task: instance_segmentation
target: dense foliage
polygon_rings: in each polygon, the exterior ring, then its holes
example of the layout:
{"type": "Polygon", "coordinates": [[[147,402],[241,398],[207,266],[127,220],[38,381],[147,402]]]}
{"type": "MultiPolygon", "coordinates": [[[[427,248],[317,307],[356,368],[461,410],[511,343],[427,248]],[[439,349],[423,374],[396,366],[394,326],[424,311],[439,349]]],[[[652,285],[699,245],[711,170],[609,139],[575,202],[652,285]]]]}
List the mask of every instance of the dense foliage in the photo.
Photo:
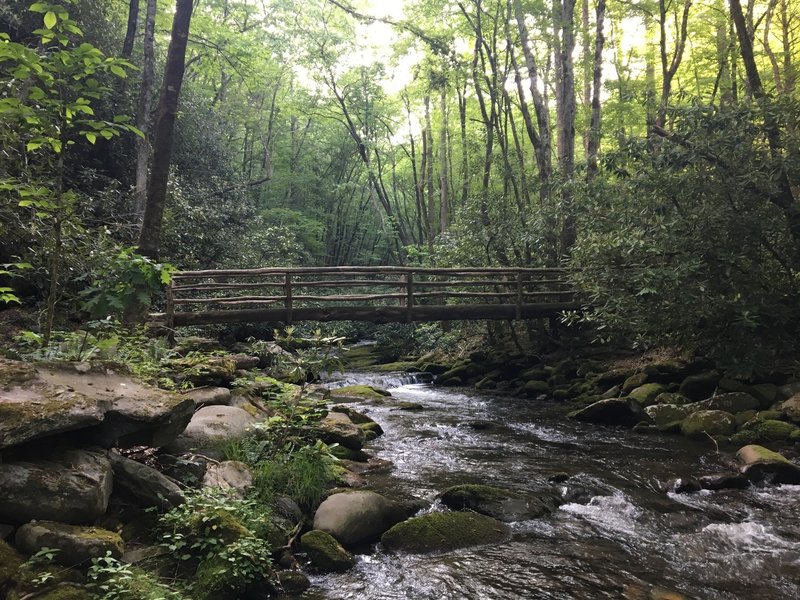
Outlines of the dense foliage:
{"type": "MultiPolygon", "coordinates": [[[[181,268],[229,266],[387,264],[573,266],[591,309],[573,319],[591,322],[601,338],[638,346],[670,344],[714,354],[743,369],[795,350],[800,236],[800,205],[798,201],[797,4],[792,0],[753,1],[643,2],[497,0],[376,2],[201,0],[192,13],[160,244],[161,258],[181,268]]],[[[58,306],[74,315],[128,317],[170,273],[159,261],[135,257],[141,213],[141,164],[147,167],[148,145],[158,143],[154,128],[173,15],[171,3],[71,0],[58,4],[9,0],[0,10],[0,286],[1,302],[43,303],[41,327],[46,339],[58,306]],[[155,33],[154,62],[149,60],[148,30],[155,33]],[[155,21],[151,28],[144,15],[153,8],[155,21]],[[145,130],[148,144],[136,139],[145,130]]]]}

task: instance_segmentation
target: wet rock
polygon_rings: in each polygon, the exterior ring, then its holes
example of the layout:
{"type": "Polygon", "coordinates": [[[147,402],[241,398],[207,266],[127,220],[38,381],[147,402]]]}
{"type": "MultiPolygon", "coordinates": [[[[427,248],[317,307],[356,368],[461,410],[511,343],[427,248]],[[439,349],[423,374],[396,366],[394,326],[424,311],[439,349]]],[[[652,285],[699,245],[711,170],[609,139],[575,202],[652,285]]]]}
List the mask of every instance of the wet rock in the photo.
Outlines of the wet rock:
{"type": "Polygon", "coordinates": [[[800,393],[798,393],[783,402],[780,406],[781,411],[787,418],[796,423],[800,423],[800,393]]]}
{"type": "Polygon", "coordinates": [[[354,424],[346,414],[338,412],[331,412],[316,426],[315,430],[318,437],[327,444],[338,444],[343,447],[352,450],[361,450],[365,441],[365,433],[363,429],[354,424]]]}
{"type": "Polygon", "coordinates": [[[468,382],[480,374],[478,368],[473,363],[468,363],[456,366],[438,376],[435,381],[436,384],[442,386],[459,386],[468,382]]]}
{"type": "Polygon", "coordinates": [[[115,558],[121,558],[123,551],[123,545],[121,537],[116,533],[96,527],[79,526],[47,521],[38,521],[21,526],[18,530],[15,539],[16,546],[25,553],[32,555],[44,547],[60,550],[53,559],[60,564],[70,566],[82,563],[91,559],[104,556],[108,553],[115,558]]]}
{"type": "Polygon", "coordinates": [[[403,411],[410,412],[417,412],[425,410],[425,408],[422,404],[414,402],[398,402],[395,406],[393,410],[403,411]]]}
{"type": "Polygon", "coordinates": [[[279,496],[272,502],[272,506],[274,513],[290,522],[292,525],[296,525],[302,521],[304,517],[303,511],[293,499],[287,496],[279,496]]]}
{"type": "Polygon", "coordinates": [[[449,488],[442,493],[440,498],[444,505],[454,510],[471,510],[491,517],[504,522],[510,522],[533,519],[552,512],[558,507],[558,503],[554,495],[547,493],[541,493],[537,495],[525,495],[511,490],[485,485],[465,484],[449,488]]]}
{"type": "Polygon", "coordinates": [[[477,419],[475,420],[466,421],[462,424],[465,426],[476,431],[490,431],[498,429],[501,426],[497,423],[492,421],[486,420],[477,419]]]}
{"type": "Polygon", "coordinates": [[[665,392],[658,395],[655,399],[655,404],[670,404],[680,406],[685,405],[691,403],[691,400],[681,394],[669,392],[665,392]]]}
{"type": "Polygon", "coordinates": [[[282,592],[286,594],[299,594],[308,589],[311,585],[310,578],[300,571],[294,570],[287,570],[285,571],[279,571],[277,575],[279,587],[282,592]]]}
{"type": "Polygon", "coordinates": [[[216,458],[222,458],[220,448],[223,443],[232,438],[244,435],[251,426],[256,422],[255,418],[246,411],[238,407],[222,406],[209,406],[200,409],[195,413],[185,430],[172,442],[167,446],[170,451],[179,453],[193,451],[216,458]]]}
{"type": "Polygon", "coordinates": [[[318,530],[313,530],[304,534],[301,538],[301,544],[313,566],[324,572],[343,572],[351,568],[355,563],[353,556],[343,548],[334,537],[324,531],[318,530]]]}
{"type": "Polygon", "coordinates": [[[635,389],[644,385],[648,382],[648,375],[642,372],[639,372],[629,377],[623,382],[622,387],[622,393],[628,394],[635,389]]]}
{"type": "Polygon", "coordinates": [[[736,424],[734,416],[728,412],[716,410],[703,410],[692,413],[681,422],[681,432],[688,437],[701,438],[720,435],[725,436],[731,435],[736,430],[736,424]]]}
{"type": "Polygon", "coordinates": [[[251,469],[247,464],[237,461],[224,461],[216,464],[210,464],[207,469],[202,481],[203,487],[207,487],[230,490],[234,490],[241,498],[253,486],[253,475],[251,469]]]}
{"type": "Polygon", "coordinates": [[[331,407],[331,412],[341,413],[346,415],[353,423],[358,425],[370,423],[374,423],[374,420],[367,415],[352,408],[339,405],[331,407]]]}
{"type": "Polygon", "coordinates": [[[23,461],[0,463],[0,519],[10,523],[22,523],[36,519],[61,521],[67,523],[85,523],[93,521],[105,513],[112,488],[112,468],[108,459],[101,454],[85,451],[70,450],[57,452],[45,457],[23,461]]]}
{"type": "Polygon", "coordinates": [[[383,534],[380,541],[387,550],[414,553],[423,553],[453,550],[466,547],[498,543],[508,540],[512,534],[509,526],[490,517],[478,513],[458,511],[431,513],[410,519],[396,525],[383,534]]]}
{"type": "Polygon", "coordinates": [[[800,484],[800,467],[791,462],[780,454],[758,445],[747,445],[739,450],[736,456],[741,465],[741,472],[749,481],[764,482],[778,484],[800,484]]]}
{"type": "Polygon", "coordinates": [[[537,396],[541,394],[547,394],[551,392],[551,387],[546,381],[531,380],[527,381],[523,387],[523,393],[528,396],[537,396]]]}
{"type": "Polygon", "coordinates": [[[355,491],[332,494],[318,508],[314,516],[313,528],[330,534],[346,547],[376,539],[393,525],[405,519],[407,515],[401,506],[379,494],[369,491],[355,491]]]}
{"type": "Polygon", "coordinates": [[[648,584],[629,584],[624,587],[622,594],[623,600],[690,600],[685,596],[678,592],[657,586],[653,586],[648,584]]]}
{"type": "Polygon", "coordinates": [[[607,386],[622,385],[625,380],[633,374],[632,369],[614,369],[599,374],[595,379],[596,385],[602,389],[602,388],[607,386]]]}
{"type": "Polygon", "coordinates": [[[676,493],[691,493],[699,491],[702,489],[700,482],[694,479],[688,478],[677,478],[667,482],[665,486],[665,491],[676,493]]]}
{"type": "Polygon", "coordinates": [[[329,449],[330,453],[341,461],[351,461],[359,463],[367,462],[370,457],[364,450],[353,450],[337,444],[331,446],[329,449]]]}
{"type": "Polygon", "coordinates": [[[367,441],[370,441],[384,434],[384,430],[377,422],[371,421],[372,422],[359,424],[359,427],[364,431],[367,441]]]}
{"type": "Polygon", "coordinates": [[[635,400],[628,398],[612,398],[601,400],[581,409],[571,412],[568,416],[579,421],[611,425],[633,426],[642,421],[649,419],[641,406],[635,400]]]}
{"type": "Polygon", "coordinates": [[[99,363],[86,363],[42,364],[35,366],[0,358],[0,383],[0,405],[0,449],[58,434],[80,430],[80,442],[104,447],[142,445],[161,446],[174,438],[186,425],[191,417],[194,405],[191,401],[178,395],[158,389],[116,372],[99,363]]]}
{"type": "Polygon", "coordinates": [[[692,411],[691,407],[669,404],[655,404],[644,408],[645,412],[654,422],[659,430],[666,431],[677,429],[680,427],[680,422],[689,415],[692,411]]]}
{"type": "Polygon", "coordinates": [[[755,384],[750,388],[750,393],[759,399],[762,408],[766,408],[773,405],[776,402],[778,393],[778,386],[770,383],[755,384]]]}
{"type": "Polygon", "coordinates": [[[602,394],[600,398],[602,399],[615,398],[619,397],[622,393],[622,387],[619,385],[615,385],[602,394]]]}
{"type": "Polygon", "coordinates": [[[185,396],[192,399],[197,408],[214,405],[228,405],[231,400],[231,393],[230,389],[222,387],[205,387],[201,388],[196,388],[183,392],[185,396]]]}
{"type": "Polygon", "coordinates": [[[702,476],[698,480],[702,488],[715,491],[725,489],[744,489],[749,486],[749,481],[745,476],[735,473],[724,473],[720,474],[702,476]]]}
{"type": "Polygon", "coordinates": [[[655,403],[655,399],[667,389],[665,385],[656,383],[648,383],[634,389],[629,393],[629,397],[636,401],[643,408],[655,403]]]}
{"type": "Polygon", "coordinates": [[[716,389],[721,376],[717,372],[709,371],[699,374],[690,376],[684,379],[679,388],[679,392],[683,395],[694,401],[702,400],[712,395],[716,389]]]}
{"type": "Polygon", "coordinates": [[[167,510],[184,502],[186,498],[179,486],[173,481],[155,469],[146,465],[119,455],[110,451],[107,455],[111,463],[114,473],[114,489],[123,491],[127,496],[133,498],[141,505],[145,507],[157,507],[163,510],[167,510]]]}

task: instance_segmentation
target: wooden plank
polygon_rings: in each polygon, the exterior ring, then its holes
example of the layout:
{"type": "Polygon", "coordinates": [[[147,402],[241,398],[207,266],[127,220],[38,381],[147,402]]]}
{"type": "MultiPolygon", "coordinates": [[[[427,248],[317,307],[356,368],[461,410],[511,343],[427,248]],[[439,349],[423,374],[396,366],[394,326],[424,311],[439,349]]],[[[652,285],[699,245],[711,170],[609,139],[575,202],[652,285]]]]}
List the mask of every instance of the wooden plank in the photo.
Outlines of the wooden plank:
{"type": "Polygon", "coordinates": [[[482,267],[436,268],[426,268],[391,266],[378,266],[374,267],[360,266],[342,266],[338,267],[303,267],[281,268],[272,267],[255,269],[202,270],[192,271],[178,271],[173,274],[173,279],[223,277],[233,277],[242,276],[247,277],[264,275],[305,274],[395,274],[409,272],[417,274],[441,275],[464,274],[475,276],[483,274],[489,275],[506,274],[513,275],[519,272],[534,274],[557,273],[565,273],[566,269],[556,268],[504,268],[482,267]]]}
{"type": "MultiPolygon", "coordinates": [[[[379,323],[401,322],[405,321],[407,307],[391,306],[349,306],[341,307],[331,306],[329,307],[302,307],[293,309],[291,316],[293,322],[309,320],[324,321],[352,320],[379,323]]],[[[504,320],[515,319],[518,307],[514,304],[472,304],[468,305],[434,306],[416,305],[411,310],[413,322],[421,322],[459,320],[504,320]]],[[[242,309],[238,310],[222,310],[175,314],[175,326],[223,323],[271,322],[285,322],[288,312],[284,309],[242,309]]],[[[576,302],[554,302],[556,303],[524,304],[519,307],[520,319],[540,318],[554,316],[563,311],[580,309],[581,305],[576,302]]]]}

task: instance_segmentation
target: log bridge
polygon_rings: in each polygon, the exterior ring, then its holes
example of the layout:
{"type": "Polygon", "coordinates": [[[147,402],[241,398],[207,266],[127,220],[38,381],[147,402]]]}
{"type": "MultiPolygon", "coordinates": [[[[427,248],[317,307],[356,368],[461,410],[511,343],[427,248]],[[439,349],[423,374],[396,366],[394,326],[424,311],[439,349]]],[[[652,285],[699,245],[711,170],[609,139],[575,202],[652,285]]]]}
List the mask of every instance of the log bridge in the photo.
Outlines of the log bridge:
{"type": "Polygon", "coordinates": [[[456,320],[505,320],[550,317],[563,311],[580,309],[580,305],[563,269],[549,268],[425,268],[390,266],[343,266],[337,267],[270,268],[225,270],[180,271],[173,274],[173,280],[166,290],[166,312],[151,316],[168,327],[221,323],[325,321],[353,320],[380,323],[405,323],[456,320]]]}

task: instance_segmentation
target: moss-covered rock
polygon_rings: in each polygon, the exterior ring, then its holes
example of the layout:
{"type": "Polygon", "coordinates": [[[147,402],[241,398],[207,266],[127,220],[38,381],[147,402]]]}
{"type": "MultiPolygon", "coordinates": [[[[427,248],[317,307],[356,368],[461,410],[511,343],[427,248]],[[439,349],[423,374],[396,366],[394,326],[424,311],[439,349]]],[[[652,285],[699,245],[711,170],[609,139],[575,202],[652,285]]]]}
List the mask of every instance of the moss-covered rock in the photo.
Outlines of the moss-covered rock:
{"type": "Polygon", "coordinates": [[[610,425],[620,425],[632,427],[638,423],[649,419],[640,404],[629,398],[611,398],[597,401],[581,409],[571,412],[566,416],[580,421],[610,425]]]}
{"type": "Polygon", "coordinates": [[[672,431],[680,428],[680,422],[690,414],[691,410],[685,406],[669,404],[655,404],[645,408],[645,412],[653,421],[659,430],[664,431],[672,431]]]}
{"type": "Polygon", "coordinates": [[[800,468],[781,454],[770,450],[759,445],[746,445],[737,452],[737,458],[741,465],[741,472],[751,481],[764,481],[777,484],[800,484],[800,468]]]}
{"type": "Polygon", "coordinates": [[[686,377],[681,384],[679,390],[680,393],[694,401],[699,401],[710,397],[714,392],[720,379],[719,373],[712,371],[709,371],[686,377]]]}
{"type": "Polygon", "coordinates": [[[237,366],[236,360],[232,357],[198,354],[194,354],[189,356],[170,360],[164,365],[169,369],[170,375],[174,380],[183,383],[187,382],[196,387],[211,385],[218,386],[225,386],[234,380],[236,376],[237,366]]]}
{"type": "Polygon", "coordinates": [[[619,369],[614,369],[601,373],[595,377],[595,382],[597,386],[602,388],[616,385],[620,385],[629,377],[633,374],[633,370],[621,368],[619,369]]]}
{"type": "Polygon", "coordinates": [[[736,426],[735,418],[732,414],[724,411],[712,410],[702,410],[693,413],[686,417],[681,423],[681,432],[688,437],[699,438],[703,438],[709,436],[728,436],[734,433],[736,426]]]}
{"type": "Polygon", "coordinates": [[[449,488],[442,493],[441,500],[444,505],[455,510],[472,510],[505,522],[511,522],[536,518],[549,513],[556,509],[558,505],[556,498],[551,494],[527,495],[510,490],[487,485],[471,484],[464,484],[449,488]]]}
{"type": "Polygon", "coordinates": [[[535,380],[528,380],[523,387],[523,393],[528,396],[537,396],[542,394],[546,394],[550,393],[551,389],[549,384],[545,381],[535,380]]]}
{"type": "Polygon", "coordinates": [[[116,558],[121,557],[123,549],[122,539],[118,533],[97,527],[78,526],[46,521],[36,521],[22,526],[18,530],[15,537],[15,544],[22,551],[32,555],[44,547],[60,550],[54,559],[61,564],[68,565],[74,565],[82,563],[94,558],[101,557],[109,553],[116,558]]]}
{"type": "Polygon", "coordinates": [[[388,550],[415,553],[422,553],[453,550],[471,546],[499,543],[509,539],[511,532],[508,526],[488,516],[470,512],[441,512],[427,514],[407,520],[389,529],[381,538],[381,542],[388,550]]]}
{"type": "Polygon", "coordinates": [[[634,400],[643,407],[645,407],[655,403],[655,400],[658,396],[666,391],[666,385],[655,383],[648,383],[631,390],[628,397],[634,400]]]}
{"type": "Polygon", "coordinates": [[[700,402],[694,403],[698,410],[720,410],[732,413],[736,413],[749,410],[755,410],[759,408],[759,401],[747,392],[732,392],[730,393],[719,394],[700,402]]]}
{"type": "Polygon", "coordinates": [[[639,387],[645,385],[648,381],[648,375],[642,372],[640,372],[632,375],[626,379],[622,385],[622,389],[623,393],[627,394],[639,387]]]}
{"type": "Polygon", "coordinates": [[[683,405],[691,403],[690,399],[678,393],[665,392],[658,395],[655,399],[655,404],[660,404],[683,405]]]}
{"type": "Polygon", "coordinates": [[[333,536],[321,530],[313,530],[304,534],[301,538],[301,544],[313,566],[324,572],[342,572],[351,568],[355,562],[353,556],[343,548],[333,536]]]}
{"type": "Polygon", "coordinates": [[[36,600],[93,600],[97,597],[84,587],[78,584],[64,584],[42,593],[35,596],[36,600]]]}
{"type": "Polygon", "coordinates": [[[454,367],[438,376],[435,381],[436,385],[451,386],[461,385],[481,376],[481,370],[475,365],[471,363],[466,363],[454,367]]]}
{"type": "Polygon", "coordinates": [[[23,557],[7,543],[0,539],[0,597],[4,597],[17,570],[21,566],[24,561],[23,557]]]}
{"type": "Polygon", "coordinates": [[[287,571],[279,571],[277,574],[277,578],[280,590],[285,594],[299,594],[308,589],[311,584],[307,575],[300,571],[289,570],[287,571]]]}
{"type": "Polygon", "coordinates": [[[347,386],[331,390],[331,394],[330,398],[332,402],[343,402],[362,401],[381,400],[392,395],[387,391],[373,386],[365,385],[354,385],[352,386],[347,386]]]}
{"type": "Polygon", "coordinates": [[[777,441],[786,441],[790,439],[791,434],[799,429],[796,425],[782,421],[772,419],[762,420],[757,418],[749,420],[736,435],[743,434],[742,436],[736,439],[737,442],[741,440],[751,444],[758,441],[764,442],[777,441]]]}

